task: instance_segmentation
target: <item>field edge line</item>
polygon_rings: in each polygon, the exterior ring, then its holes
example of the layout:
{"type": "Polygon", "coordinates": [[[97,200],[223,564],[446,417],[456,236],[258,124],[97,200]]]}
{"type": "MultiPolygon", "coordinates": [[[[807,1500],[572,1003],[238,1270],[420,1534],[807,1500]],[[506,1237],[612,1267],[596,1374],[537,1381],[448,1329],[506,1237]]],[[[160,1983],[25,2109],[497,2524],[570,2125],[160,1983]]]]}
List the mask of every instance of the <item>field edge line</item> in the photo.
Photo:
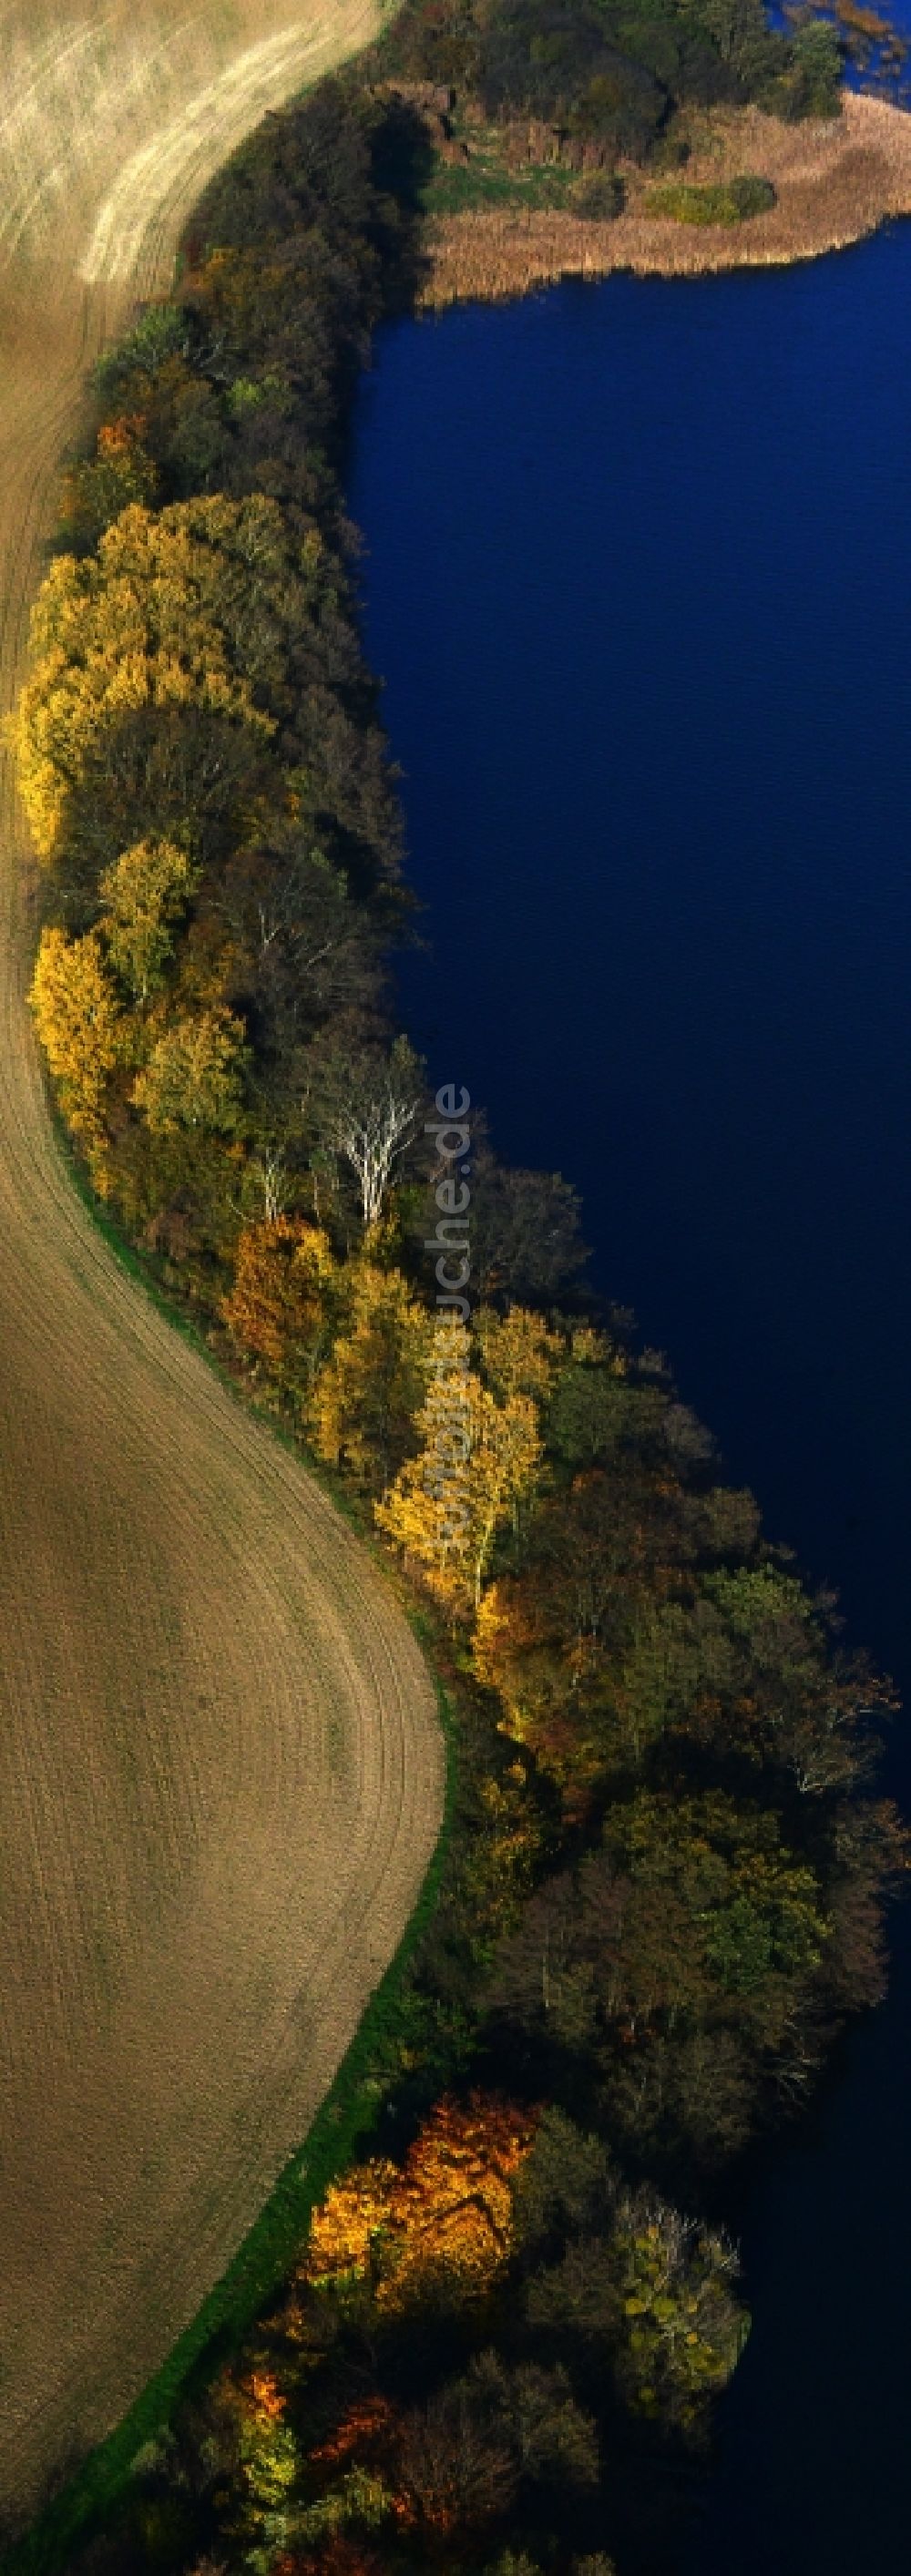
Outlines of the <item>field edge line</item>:
{"type": "MultiPolygon", "coordinates": [[[[64,2556],[125,2493],[141,2450],[166,2429],[175,2408],[197,2370],[202,2383],[250,2327],[263,2303],[278,2289],[303,2241],[310,2216],[331,2183],[372,2136],[382,2095],[372,2068],[373,2053],[383,2037],[413,1953],[436,1908],[453,1820],[458,1782],[457,1730],[449,1695],[430,1658],[431,1629],[417,1608],[401,1605],[431,1670],[444,1752],[443,1814],[435,1846],[420,1892],[396,1950],[372,1992],[330,2086],[305,2137],[284,2166],[246,2237],[155,2375],[103,2442],[96,2446],[23,2535],[0,2554],[0,2576],[65,2576],[64,2556]]],[[[182,1323],[161,1299],[162,1310],[180,1330],[182,1323]]]]}

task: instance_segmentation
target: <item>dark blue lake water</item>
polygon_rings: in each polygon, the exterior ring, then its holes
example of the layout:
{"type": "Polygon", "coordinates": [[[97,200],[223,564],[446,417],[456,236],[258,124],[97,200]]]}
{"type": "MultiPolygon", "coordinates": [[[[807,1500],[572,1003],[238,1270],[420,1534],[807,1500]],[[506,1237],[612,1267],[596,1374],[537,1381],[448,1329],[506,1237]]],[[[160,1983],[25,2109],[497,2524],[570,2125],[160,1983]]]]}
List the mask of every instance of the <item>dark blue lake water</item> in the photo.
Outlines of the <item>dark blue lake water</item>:
{"type": "MultiPolygon", "coordinates": [[[[618,278],[390,330],[362,398],[350,506],[365,532],[367,649],[388,682],[384,712],[403,778],[412,878],[425,902],[432,952],[403,973],[403,1017],[440,1080],[454,1078],[486,1105],[503,1156],[564,1171],[582,1190],[598,1280],[671,1355],[683,1391],[719,1435],[728,1475],[755,1486],[771,1529],[840,1589],[851,1632],[911,1686],[911,1340],[911,224],[837,257],[791,271],[676,283],[618,278]]],[[[744,2239],[755,2330],[723,2415],[720,2464],[677,2568],[698,2576],[850,2576],[907,2564],[905,2320],[910,2310],[911,1942],[900,1920],[891,2004],[857,2035],[816,2120],[753,2192],[744,2239]]],[[[911,1804],[911,1759],[899,1733],[891,1770],[911,1804]]]]}

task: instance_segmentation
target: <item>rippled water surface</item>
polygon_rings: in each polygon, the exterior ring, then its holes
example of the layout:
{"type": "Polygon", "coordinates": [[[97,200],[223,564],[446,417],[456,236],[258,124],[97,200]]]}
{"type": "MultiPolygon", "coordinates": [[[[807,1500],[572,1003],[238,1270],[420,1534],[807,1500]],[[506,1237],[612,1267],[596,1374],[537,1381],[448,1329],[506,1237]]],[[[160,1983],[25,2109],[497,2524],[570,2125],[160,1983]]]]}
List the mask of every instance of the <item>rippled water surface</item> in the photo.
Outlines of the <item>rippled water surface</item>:
{"type": "MultiPolygon", "coordinates": [[[[581,1187],[599,1280],[671,1354],[683,1390],[720,1436],[727,1472],[757,1489],[770,1528],[840,1589],[851,1632],[911,1686],[909,1415],[911,1005],[911,223],[836,258],[787,272],[699,280],[574,283],[508,308],[471,308],[387,333],[361,403],[350,504],[366,535],[367,637],[404,783],[412,878],[425,901],[432,954],[407,966],[402,1013],[440,1080],[453,1076],[486,1104],[503,1154],[566,1172],[581,1187]]],[[[753,2193],[745,2239],[755,2330],[727,2405],[719,2469],[684,2558],[688,2576],[847,2576],[907,2564],[905,2334],[911,2295],[909,2214],[911,1944],[901,1922],[891,2004],[857,2035],[817,2119],[753,2193]]],[[[911,1805],[909,1738],[896,1735],[892,1781],[911,1805]]]]}

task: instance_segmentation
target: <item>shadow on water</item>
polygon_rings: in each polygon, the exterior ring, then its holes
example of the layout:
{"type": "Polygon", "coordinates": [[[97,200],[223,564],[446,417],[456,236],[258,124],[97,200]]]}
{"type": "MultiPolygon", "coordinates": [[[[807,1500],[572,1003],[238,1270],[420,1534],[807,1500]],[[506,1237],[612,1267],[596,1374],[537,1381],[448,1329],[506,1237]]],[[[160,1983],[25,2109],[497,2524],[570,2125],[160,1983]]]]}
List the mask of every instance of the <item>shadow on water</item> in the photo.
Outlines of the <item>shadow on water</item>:
{"type": "MultiPolygon", "coordinates": [[[[908,1681],[911,1124],[908,694],[911,636],[911,225],[813,267],[689,282],[619,278],[389,330],[363,396],[349,502],[366,535],[366,634],[404,782],[412,871],[434,946],[402,969],[402,1012],[438,1080],[455,1078],[488,1106],[499,1149],[511,1159],[561,1169],[582,1188],[598,1278],[671,1353],[684,1391],[718,1433],[730,1478],[754,1484],[770,1527],[840,1591],[850,1636],[908,1681]]],[[[891,2003],[852,2038],[809,2123],[753,2179],[742,2228],[755,2329],[723,2414],[719,2455],[677,2565],[678,2576],[840,2576],[905,2562],[903,2325],[911,2290],[905,2182],[910,2142],[911,1921],[900,1918],[891,2003]]],[[[898,1723],[889,1782],[911,1804],[907,1732],[898,1723]]]]}

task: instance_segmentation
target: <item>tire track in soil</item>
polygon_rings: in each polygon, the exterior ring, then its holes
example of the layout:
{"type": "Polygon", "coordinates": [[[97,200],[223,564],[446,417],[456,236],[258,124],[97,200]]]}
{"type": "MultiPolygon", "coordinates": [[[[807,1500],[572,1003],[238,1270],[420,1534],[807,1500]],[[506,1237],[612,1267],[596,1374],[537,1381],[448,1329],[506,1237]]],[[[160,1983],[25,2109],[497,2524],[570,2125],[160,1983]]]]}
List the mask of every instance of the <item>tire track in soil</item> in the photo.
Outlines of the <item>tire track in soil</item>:
{"type": "MultiPolygon", "coordinates": [[[[443,1756],[430,1677],[389,1588],[307,1473],[241,1410],[120,1269],[74,1195],[50,1132],[27,1013],[29,862],[6,754],[0,772],[0,1772],[0,2510],[16,2519],[125,2412],[219,2276],[307,2128],[413,1908],[443,1813],[443,1756]]],[[[370,0],[220,0],[55,7],[0,0],[0,545],[0,688],[4,710],[14,700],[61,455],[78,416],[85,368],[141,297],[166,284],[180,225],[209,177],[263,112],[368,38],[378,19],[370,0]]]]}

